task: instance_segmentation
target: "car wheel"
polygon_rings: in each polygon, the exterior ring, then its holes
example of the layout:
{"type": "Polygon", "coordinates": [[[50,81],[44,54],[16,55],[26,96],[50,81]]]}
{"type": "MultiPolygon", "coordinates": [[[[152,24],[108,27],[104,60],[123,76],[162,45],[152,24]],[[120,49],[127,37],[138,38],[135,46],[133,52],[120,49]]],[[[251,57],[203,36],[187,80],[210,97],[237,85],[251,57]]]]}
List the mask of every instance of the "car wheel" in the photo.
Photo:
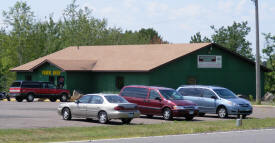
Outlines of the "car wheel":
{"type": "Polygon", "coordinates": [[[194,116],[187,116],[184,118],[188,121],[189,121],[193,120],[194,116]]]}
{"type": "Polygon", "coordinates": [[[121,123],[126,124],[130,124],[130,123],[132,120],[132,118],[125,118],[120,120],[123,122],[121,123]]]}
{"type": "Polygon", "coordinates": [[[205,113],[199,113],[200,118],[201,117],[204,117],[205,115],[205,113]]]}
{"type": "Polygon", "coordinates": [[[247,115],[242,115],[242,119],[246,119],[247,115]]]}
{"type": "Polygon", "coordinates": [[[98,115],[99,122],[102,124],[104,124],[108,123],[109,120],[108,119],[107,113],[105,111],[101,111],[98,115]]]}
{"type": "Polygon", "coordinates": [[[67,102],[68,98],[69,97],[65,94],[62,94],[60,98],[60,101],[63,102],[67,102]]]}
{"type": "Polygon", "coordinates": [[[163,111],[163,118],[166,120],[171,120],[172,118],[172,112],[170,108],[165,108],[163,111]]]}
{"type": "Polygon", "coordinates": [[[20,97],[16,97],[16,101],[18,102],[22,102],[23,100],[24,99],[20,97]]]}
{"type": "Polygon", "coordinates": [[[71,113],[69,108],[64,108],[62,114],[64,120],[71,120],[71,113]]]}
{"type": "Polygon", "coordinates": [[[228,115],[226,108],[222,107],[221,106],[218,110],[218,114],[219,118],[226,118],[228,115]]]}
{"type": "Polygon", "coordinates": [[[26,98],[27,102],[33,102],[34,100],[34,95],[32,94],[28,94],[26,98]]]}
{"type": "Polygon", "coordinates": [[[48,99],[52,102],[56,102],[57,98],[50,98],[48,99]]]}

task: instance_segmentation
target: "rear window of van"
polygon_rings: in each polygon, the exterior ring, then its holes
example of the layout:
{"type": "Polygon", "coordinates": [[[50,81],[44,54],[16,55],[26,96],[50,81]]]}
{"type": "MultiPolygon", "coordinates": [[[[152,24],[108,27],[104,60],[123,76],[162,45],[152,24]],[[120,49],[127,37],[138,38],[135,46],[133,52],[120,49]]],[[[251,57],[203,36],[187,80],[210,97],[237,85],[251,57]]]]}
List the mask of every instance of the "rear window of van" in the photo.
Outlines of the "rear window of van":
{"type": "Polygon", "coordinates": [[[21,86],[21,82],[13,82],[11,86],[12,87],[20,87],[21,86]]]}

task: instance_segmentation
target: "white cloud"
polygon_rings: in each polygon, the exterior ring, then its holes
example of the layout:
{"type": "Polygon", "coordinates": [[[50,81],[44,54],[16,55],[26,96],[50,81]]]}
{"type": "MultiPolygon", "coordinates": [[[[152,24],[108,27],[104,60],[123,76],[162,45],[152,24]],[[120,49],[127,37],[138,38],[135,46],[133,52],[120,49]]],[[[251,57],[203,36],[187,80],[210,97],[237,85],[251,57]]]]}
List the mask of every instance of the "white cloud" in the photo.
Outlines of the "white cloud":
{"type": "Polygon", "coordinates": [[[232,11],[233,9],[234,4],[232,0],[225,0],[227,1],[221,0],[223,1],[219,1],[218,4],[218,8],[219,10],[224,12],[228,12],[228,13],[232,11]]]}
{"type": "Polygon", "coordinates": [[[241,13],[244,9],[244,7],[247,2],[247,0],[240,0],[237,4],[237,5],[236,9],[237,13],[241,13]]]}
{"type": "Polygon", "coordinates": [[[164,14],[168,9],[168,6],[166,4],[158,2],[148,2],[150,3],[146,3],[146,9],[147,13],[150,17],[155,16],[160,16],[164,14]]]}

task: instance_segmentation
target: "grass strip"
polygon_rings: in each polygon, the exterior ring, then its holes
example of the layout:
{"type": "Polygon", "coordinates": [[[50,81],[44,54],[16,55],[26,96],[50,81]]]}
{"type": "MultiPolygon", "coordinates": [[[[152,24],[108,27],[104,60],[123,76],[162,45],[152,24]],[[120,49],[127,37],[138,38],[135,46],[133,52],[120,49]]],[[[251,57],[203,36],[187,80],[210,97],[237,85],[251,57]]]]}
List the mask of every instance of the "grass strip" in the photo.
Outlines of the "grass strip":
{"type": "Polygon", "coordinates": [[[265,119],[249,119],[243,120],[243,127],[235,127],[236,120],[207,121],[200,122],[196,121],[177,121],[170,123],[155,124],[145,125],[128,125],[108,126],[86,127],[73,127],[51,128],[23,129],[0,129],[0,142],[11,143],[34,143],[45,142],[68,141],[86,140],[107,139],[114,138],[137,137],[154,136],[184,134],[223,131],[239,130],[252,129],[271,128],[275,128],[275,118],[267,118],[265,119]]]}

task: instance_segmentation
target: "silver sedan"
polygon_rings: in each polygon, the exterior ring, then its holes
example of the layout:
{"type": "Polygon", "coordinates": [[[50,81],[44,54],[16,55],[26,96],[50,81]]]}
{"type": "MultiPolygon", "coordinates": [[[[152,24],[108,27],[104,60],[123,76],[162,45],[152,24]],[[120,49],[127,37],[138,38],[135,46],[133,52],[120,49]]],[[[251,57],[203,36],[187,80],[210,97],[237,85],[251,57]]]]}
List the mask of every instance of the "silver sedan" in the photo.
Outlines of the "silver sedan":
{"type": "Polygon", "coordinates": [[[140,116],[140,113],[138,109],[136,104],[130,103],[122,97],[114,94],[88,94],[83,96],[78,100],[74,102],[63,103],[59,105],[58,109],[58,113],[62,116],[64,120],[69,120],[73,117],[80,118],[94,119],[94,118],[98,119],[100,123],[104,123],[102,124],[108,123],[109,120],[114,119],[121,119],[122,123],[127,124],[129,124],[133,118],[136,118],[140,116]]]}

